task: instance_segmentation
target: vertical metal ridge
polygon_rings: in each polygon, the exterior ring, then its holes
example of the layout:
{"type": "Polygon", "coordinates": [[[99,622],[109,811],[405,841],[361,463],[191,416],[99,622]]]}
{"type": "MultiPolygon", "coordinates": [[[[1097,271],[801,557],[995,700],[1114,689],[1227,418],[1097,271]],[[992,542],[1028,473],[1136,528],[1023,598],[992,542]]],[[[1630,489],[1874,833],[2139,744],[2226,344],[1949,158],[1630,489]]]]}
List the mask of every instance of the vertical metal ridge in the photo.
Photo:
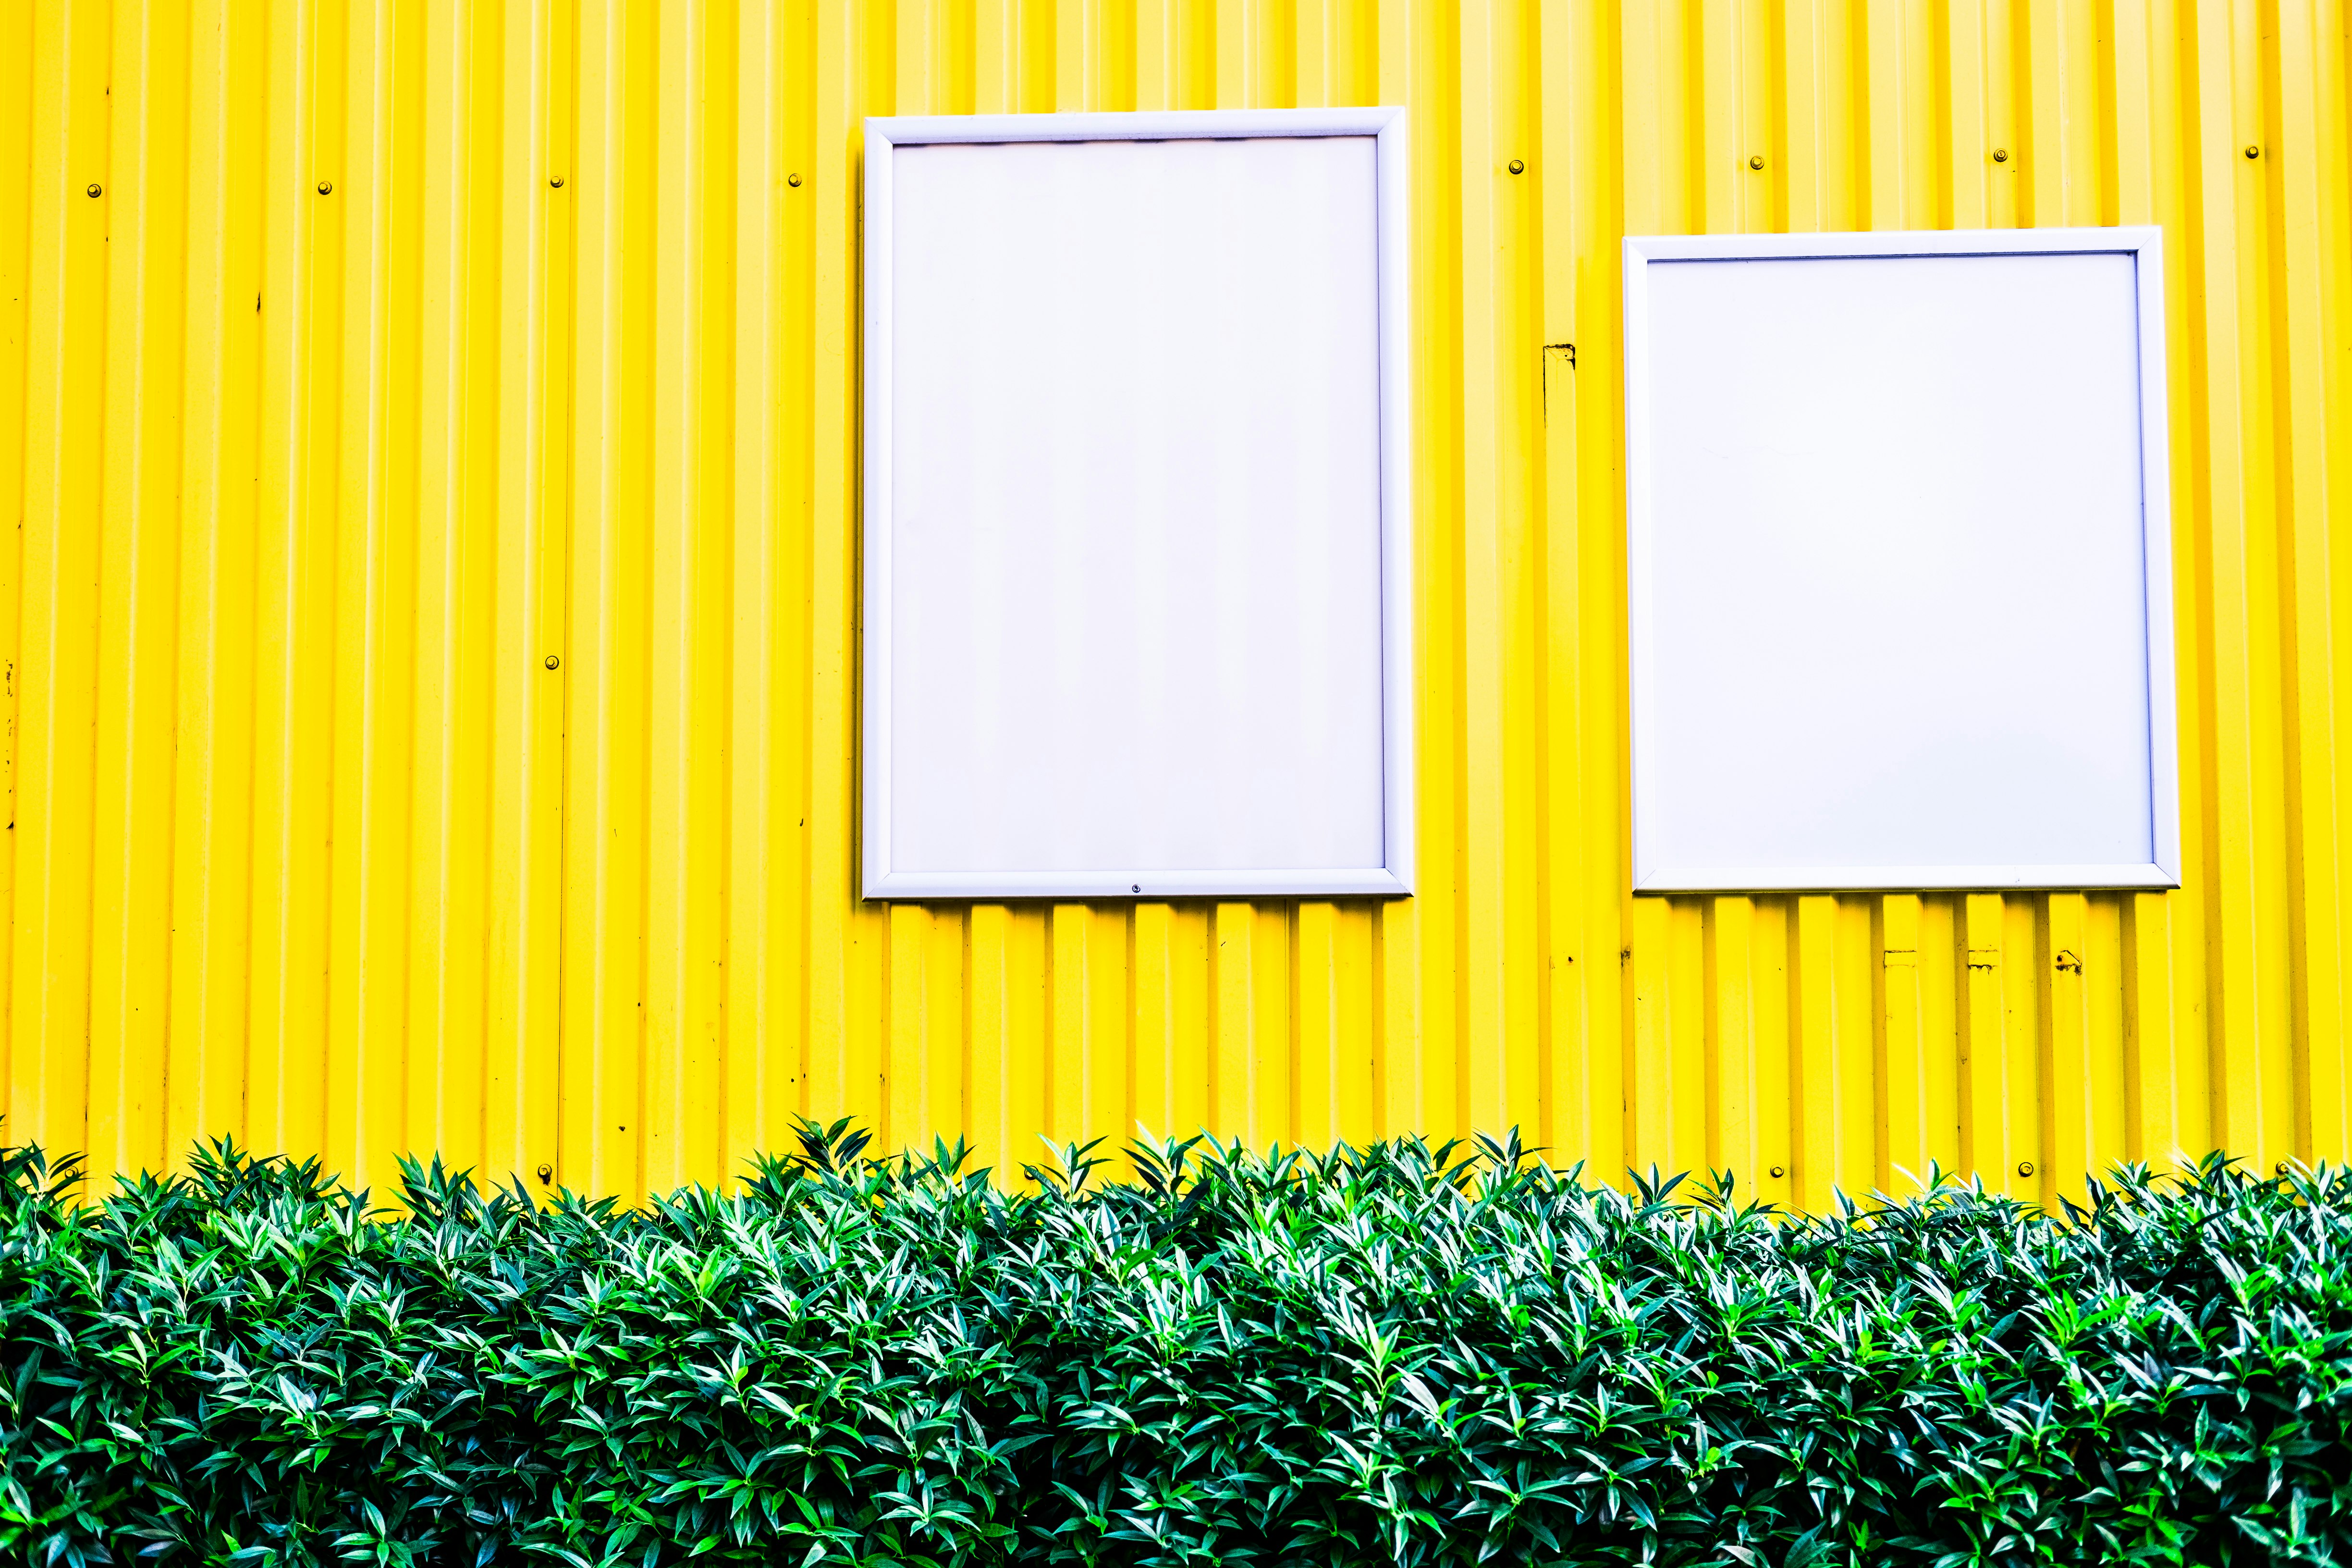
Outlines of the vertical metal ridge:
{"type": "Polygon", "coordinates": [[[226,1132],[247,1143],[248,1060],[243,1048],[204,1049],[208,1041],[243,1043],[249,1034],[254,677],[255,512],[259,315],[245,300],[259,291],[258,189],[234,174],[259,154],[263,98],[248,15],[200,7],[192,16],[187,140],[191,208],[218,210],[218,223],[189,226],[186,426],[183,466],[174,746],[180,765],[173,810],[170,965],[175,977],[166,1020],[164,1079],[175,1089],[161,1140],[165,1149],[226,1132]]]}
{"type": "MultiPolygon", "coordinates": [[[[18,5],[0,17],[0,101],[14,107],[0,117],[0,506],[14,513],[17,525],[0,540],[0,910],[5,910],[12,933],[16,928],[17,815],[20,803],[21,701],[26,584],[24,521],[29,508],[32,367],[30,334],[36,163],[35,131],[40,79],[58,63],[36,47],[40,36],[33,7],[18,5]]],[[[0,944],[0,1110],[11,1106],[18,1079],[15,1027],[18,957],[14,941],[0,944]]]]}
{"type": "Polygon", "coordinates": [[[110,77],[126,91],[107,98],[117,129],[105,266],[110,324],[121,323],[119,356],[108,381],[100,457],[107,476],[104,501],[91,521],[100,533],[89,1037],[93,1142],[138,1169],[162,1165],[170,1112],[194,1085],[172,1080],[166,1043],[173,987],[171,930],[176,897],[172,803],[179,774],[175,726],[179,678],[180,552],[186,473],[189,16],[178,11],[114,33],[110,77]]]}

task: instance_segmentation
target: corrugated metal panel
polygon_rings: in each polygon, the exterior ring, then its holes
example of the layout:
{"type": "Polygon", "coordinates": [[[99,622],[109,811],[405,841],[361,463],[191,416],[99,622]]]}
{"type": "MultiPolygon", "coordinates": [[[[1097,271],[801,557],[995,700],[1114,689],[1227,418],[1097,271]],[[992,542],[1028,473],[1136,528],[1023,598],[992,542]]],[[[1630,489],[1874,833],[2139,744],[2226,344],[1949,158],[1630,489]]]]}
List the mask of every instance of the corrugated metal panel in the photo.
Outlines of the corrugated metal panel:
{"type": "Polygon", "coordinates": [[[2347,563],[2338,558],[2352,184],[2341,0],[824,0],[755,3],[0,0],[0,491],[19,524],[0,544],[12,829],[5,835],[6,1131],[135,1169],[221,1131],[380,1181],[404,1148],[622,1193],[723,1173],[803,1113],[862,1115],[893,1145],[967,1131],[992,1161],[1133,1125],[1307,1142],[1507,1125],[1597,1167],[1730,1165],[1768,1194],[1814,1204],[1944,1162],[2035,1194],[2114,1160],[2224,1145],[2259,1160],[2352,1153],[2345,1025],[2347,563]],[[882,908],[854,900],[856,130],[862,114],[1331,103],[1407,102],[1415,116],[1423,896],[1411,902],[882,908]],[[1623,232],[2160,222],[2170,269],[2188,885],[2178,894],[1640,899],[1625,891],[1617,237],[1623,232]]]}

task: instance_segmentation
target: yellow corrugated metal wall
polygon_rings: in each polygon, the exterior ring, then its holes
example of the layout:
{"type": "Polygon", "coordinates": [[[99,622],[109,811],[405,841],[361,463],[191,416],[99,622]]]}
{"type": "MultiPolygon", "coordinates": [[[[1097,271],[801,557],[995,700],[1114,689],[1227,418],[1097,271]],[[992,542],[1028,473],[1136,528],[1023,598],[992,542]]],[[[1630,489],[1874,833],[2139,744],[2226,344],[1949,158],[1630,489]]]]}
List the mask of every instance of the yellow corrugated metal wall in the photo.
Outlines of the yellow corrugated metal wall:
{"type": "Polygon", "coordinates": [[[220,1132],[381,1182],[403,1149],[621,1193],[722,1175],[805,1113],[864,1117],[890,1146],[966,1132],[992,1161],[1033,1159],[1037,1138],[1210,1127],[1265,1142],[1506,1126],[1599,1168],[1732,1166],[1765,1194],[1814,1205],[1945,1162],[2044,1196],[2114,1160],[2225,1146],[2260,1160],[2352,1154],[2344,1011],[2349,550],[2343,550],[2352,169],[2344,0],[0,0],[0,658],[5,658],[5,1132],[137,1169],[220,1132]],[[1416,900],[883,908],[855,900],[857,130],[865,113],[1186,108],[1403,102],[1413,119],[1423,850],[1416,900]],[[2172,348],[2186,887],[2173,894],[1630,898],[1626,892],[1618,236],[1641,232],[2161,223],[2172,348]]]}

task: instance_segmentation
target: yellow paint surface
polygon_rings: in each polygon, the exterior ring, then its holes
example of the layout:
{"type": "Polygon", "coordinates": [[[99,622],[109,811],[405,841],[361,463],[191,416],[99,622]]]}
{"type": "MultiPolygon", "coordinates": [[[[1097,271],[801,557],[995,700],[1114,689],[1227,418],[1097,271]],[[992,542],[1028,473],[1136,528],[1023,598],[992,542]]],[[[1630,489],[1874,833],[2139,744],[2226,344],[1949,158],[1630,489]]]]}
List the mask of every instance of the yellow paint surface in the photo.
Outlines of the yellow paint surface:
{"type": "Polygon", "coordinates": [[[1212,1128],[1264,1143],[1505,1127],[1595,1168],[1735,1166],[1747,1188],[1813,1205],[1944,1163],[2043,1197],[2116,1161],[2226,1146],[2257,1161],[2352,1155],[2346,911],[2352,542],[2336,458],[2352,457],[2352,148],[2344,0],[0,0],[0,705],[10,826],[0,838],[5,1136],[87,1150],[102,1170],[168,1165],[200,1134],[303,1152],[381,1184],[404,1149],[622,1194],[726,1174],[805,1114],[865,1118],[888,1147],[960,1134],[1013,1166],[1054,1139],[1212,1128]],[[857,131],[863,114],[1337,104],[1412,108],[1423,895],[1412,901],[880,907],[855,900],[857,131]],[[1627,896],[1618,280],[1622,233],[2160,223],[2168,266],[2187,886],[2172,895],[1627,896]]]}

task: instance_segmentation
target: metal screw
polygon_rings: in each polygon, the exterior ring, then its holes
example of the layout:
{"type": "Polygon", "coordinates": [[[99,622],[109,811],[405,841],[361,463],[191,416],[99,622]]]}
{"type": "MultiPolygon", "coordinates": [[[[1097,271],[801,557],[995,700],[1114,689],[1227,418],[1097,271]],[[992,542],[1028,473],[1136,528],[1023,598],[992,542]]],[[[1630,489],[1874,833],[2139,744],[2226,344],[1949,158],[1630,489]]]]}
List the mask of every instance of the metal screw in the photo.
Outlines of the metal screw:
{"type": "Polygon", "coordinates": [[[564,184],[564,178],[559,174],[551,177],[550,184],[551,188],[561,189],[564,184]]]}
{"type": "Polygon", "coordinates": [[[92,183],[87,186],[86,195],[91,198],[100,197],[102,194],[102,187],[100,184],[92,183]]]}
{"type": "Polygon", "coordinates": [[[2274,1165],[2274,1173],[2281,1176],[2286,1175],[2289,1170],[2288,1162],[2281,1161],[2274,1165]]]}
{"type": "Polygon", "coordinates": [[[318,194],[324,195],[331,194],[333,188],[331,183],[328,181],[322,180],[317,185],[318,194]]]}
{"type": "Polygon", "coordinates": [[[552,1168],[551,1164],[542,1163],[536,1167],[536,1173],[543,1184],[551,1182],[552,1168]]]}
{"type": "Polygon", "coordinates": [[[1785,1176],[1785,1168],[1780,1165],[1774,1165],[1769,1168],[1769,1175],[1775,1178],[1780,1178],[1785,1176]]]}
{"type": "Polygon", "coordinates": [[[1509,173],[1514,175],[1523,174],[1525,165],[1522,160],[1514,159],[1508,163],[1507,167],[1509,173]]]}
{"type": "Polygon", "coordinates": [[[1139,894],[1140,890],[1139,885],[1131,885],[1131,893],[1139,894]]]}
{"type": "Polygon", "coordinates": [[[2251,144],[2244,148],[2244,156],[2250,160],[2257,159],[2260,155],[2261,150],[2259,146],[2251,144]]]}
{"type": "Polygon", "coordinates": [[[1761,171],[1765,166],[1765,158],[1760,154],[1754,154],[1748,160],[1748,167],[1755,171],[1761,171]]]}
{"type": "Polygon", "coordinates": [[[796,188],[802,184],[802,176],[797,173],[788,174],[787,182],[788,185],[796,188]]]}
{"type": "Polygon", "coordinates": [[[1995,163],[2004,163],[2008,161],[2009,155],[2008,151],[2004,148],[1995,148],[1992,153],[1992,158],[1995,163]]]}
{"type": "Polygon", "coordinates": [[[544,660],[545,668],[550,670],[556,670],[560,666],[560,657],[554,654],[549,654],[544,660]]]}
{"type": "Polygon", "coordinates": [[[2034,1173],[2034,1166],[2032,1161],[2021,1161],[2017,1167],[2018,1175],[2024,1177],[2031,1177],[2034,1173]]]}

